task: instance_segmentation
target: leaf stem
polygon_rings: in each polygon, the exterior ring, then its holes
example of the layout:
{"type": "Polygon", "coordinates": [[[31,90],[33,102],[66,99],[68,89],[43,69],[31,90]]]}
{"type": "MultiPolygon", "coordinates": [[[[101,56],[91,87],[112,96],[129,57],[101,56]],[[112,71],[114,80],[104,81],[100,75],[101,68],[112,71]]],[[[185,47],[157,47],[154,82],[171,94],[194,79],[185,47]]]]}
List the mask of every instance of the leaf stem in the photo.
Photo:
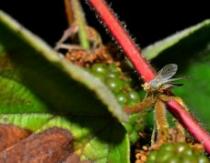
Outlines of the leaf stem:
{"type": "MultiPolygon", "coordinates": [[[[151,66],[146,60],[141,53],[140,50],[132,39],[129,35],[127,31],[123,28],[119,21],[115,16],[113,12],[110,7],[106,4],[104,0],[89,0],[88,2],[95,10],[99,16],[103,23],[105,25],[122,48],[127,56],[133,64],[136,70],[143,79],[145,82],[149,81],[154,78],[156,74],[154,70],[151,66]]],[[[180,104],[173,100],[172,100],[167,103],[169,107],[168,108],[168,109],[182,124],[191,134],[193,137],[203,144],[207,152],[210,153],[210,137],[209,133],[202,128],[197,121],[193,118],[191,114],[184,109],[180,104]]]]}
{"type": "Polygon", "coordinates": [[[66,15],[67,15],[68,22],[69,24],[76,23],[74,24],[78,25],[79,37],[81,47],[87,50],[91,49],[90,48],[88,37],[87,30],[87,26],[84,13],[80,4],[79,0],[65,0],[66,15]]]}
{"type": "Polygon", "coordinates": [[[74,21],[73,13],[71,5],[70,0],[66,0],[64,1],[65,5],[65,10],[67,18],[67,21],[69,25],[70,26],[74,21]]]}

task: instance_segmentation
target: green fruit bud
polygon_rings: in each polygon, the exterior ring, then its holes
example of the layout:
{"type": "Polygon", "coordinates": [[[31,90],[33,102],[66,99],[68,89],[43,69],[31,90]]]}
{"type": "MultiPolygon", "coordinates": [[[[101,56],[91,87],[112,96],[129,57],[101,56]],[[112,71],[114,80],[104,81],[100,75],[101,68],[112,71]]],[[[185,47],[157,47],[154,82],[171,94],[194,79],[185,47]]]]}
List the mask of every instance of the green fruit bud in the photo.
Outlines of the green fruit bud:
{"type": "Polygon", "coordinates": [[[210,160],[206,157],[204,156],[200,156],[198,159],[198,163],[210,163],[210,160]]]}
{"type": "Polygon", "coordinates": [[[91,72],[95,75],[99,75],[99,74],[103,75],[107,74],[108,71],[107,70],[106,66],[103,64],[102,64],[96,63],[98,64],[94,64],[91,68],[91,72]]]}
{"type": "Polygon", "coordinates": [[[118,79],[109,79],[105,81],[108,87],[114,92],[116,92],[116,93],[121,91],[124,85],[124,82],[122,80],[118,79]]]}
{"type": "Polygon", "coordinates": [[[150,153],[147,160],[147,163],[156,163],[156,160],[158,153],[157,151],[154,151],[150,153]]]}
{"type": "Polygon", "coordinates": [[[127,95],[123,93],[117,93],[116,95],[118,102],[122,105],[124,105],[128,102],[127,95]]]}

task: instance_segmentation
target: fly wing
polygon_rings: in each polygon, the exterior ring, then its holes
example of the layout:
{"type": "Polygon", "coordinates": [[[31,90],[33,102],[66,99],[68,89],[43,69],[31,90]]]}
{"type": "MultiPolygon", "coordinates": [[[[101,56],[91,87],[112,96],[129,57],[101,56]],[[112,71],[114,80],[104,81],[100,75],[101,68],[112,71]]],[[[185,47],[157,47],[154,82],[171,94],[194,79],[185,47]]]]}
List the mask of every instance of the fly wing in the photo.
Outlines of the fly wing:
{"type": "Polygon", "coordinates": [[[173,83],[174,85],[174,81],[180,80],[184,79],[180,77],[181,78],[175,78],[164,80],[159,81],[161,82],[161,84],[169,83],[173,83]]]}
{"type": "Polygon", "coordinates": [[[158,73],[154,80],[158,81],[159,82],[164,83],[166,82],[175,75],[178,69],[178,66],[175,64],[168,64],[164,66],[158,73]]]}

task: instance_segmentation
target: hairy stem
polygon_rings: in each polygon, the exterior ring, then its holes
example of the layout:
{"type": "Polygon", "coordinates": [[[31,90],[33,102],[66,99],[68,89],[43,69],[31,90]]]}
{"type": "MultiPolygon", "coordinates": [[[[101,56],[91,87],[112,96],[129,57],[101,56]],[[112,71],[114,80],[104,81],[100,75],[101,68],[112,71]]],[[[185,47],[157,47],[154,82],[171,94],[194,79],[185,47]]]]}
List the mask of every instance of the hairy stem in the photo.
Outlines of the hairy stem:
{"type": "MultiPolygon", "coordinates": [[[[154,70],[148,62],[144,59],[142,54],[141,54],[140,50],[132,39],[129,35],[127,31],[123,28],[119,21],[115,16],[110,8],[105,2],[104,0],[88,0],[89,4],[93,7],[98,14],[104,25],[106,25],[112,35],[116,40],[122,48],[127,56],[133,64],[136,70],[143,79],[145,82],[149,81],[154,78],[155,74],[154,70]]],[[[192,136],[203,144],[207,152],[210,153],[210,137],[209,133],[202,128],[197,121],[193,118],[191,114],[185,110],[183,106],[182,106],[177,102],[173,100],[172,100],[167,103],[169,107],[168,108],[168,109],[182,124],[192,135],[192,136]]]]}
{"type": "Polygon", "coordinates": [[[155,72],[145,59],[142,56],[139,48],[129,36],[127,32],[120,24],[119,20],[114,16],[113,12],[107,5],[103,0],[89,0],[88,2],[91,4],[98,14],[102,20],[102,21],[107,27],[111,33],[113,37],[114,37],[125,52],[128,57],[135,67],[138,72],[140,73],[142,78],[146,81],[148,81],[154,78],[155,74],[155,72]]]}

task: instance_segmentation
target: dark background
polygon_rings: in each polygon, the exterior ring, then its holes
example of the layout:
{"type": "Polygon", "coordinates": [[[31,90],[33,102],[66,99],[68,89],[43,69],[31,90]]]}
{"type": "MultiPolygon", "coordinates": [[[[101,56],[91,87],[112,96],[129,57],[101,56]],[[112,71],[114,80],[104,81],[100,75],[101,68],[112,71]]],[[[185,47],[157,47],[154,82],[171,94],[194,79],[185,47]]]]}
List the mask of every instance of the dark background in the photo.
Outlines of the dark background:
{"type": "MultiPolygon", "coordinates": [[[[140,46],[143,47],[151,43],[167,36],[175,32],[183,29],[189,26],[197,23],[205,19],[210,17],[210,12],[208,13],[209,10],[208,5],[200,1],[194,2],[188,1],[182,2],[174,1],[166,2],[160,1],[155,3],[154,0],[107,0],[117,14],[121,21],[126,24],[128,29],[133,37],[140,46]]],[[[0,0],[0,8],[8,13],[13,17],[23,24],[27,28],[41,37],[53,46],[54,46],[55,42],[60,38],[63,32],[67,27],[63,3],[63,0],[37,0],[33,1],[19,0],[0,0]]],[[[104,36],[105,41],[110,40],[106,33],[102,25],[98,21],[95,16],[93,11],[89,9],[88,5],[86,3],[82,3],[86,12],[87,17],[89,24],[97,28],[104,36]]]]}

